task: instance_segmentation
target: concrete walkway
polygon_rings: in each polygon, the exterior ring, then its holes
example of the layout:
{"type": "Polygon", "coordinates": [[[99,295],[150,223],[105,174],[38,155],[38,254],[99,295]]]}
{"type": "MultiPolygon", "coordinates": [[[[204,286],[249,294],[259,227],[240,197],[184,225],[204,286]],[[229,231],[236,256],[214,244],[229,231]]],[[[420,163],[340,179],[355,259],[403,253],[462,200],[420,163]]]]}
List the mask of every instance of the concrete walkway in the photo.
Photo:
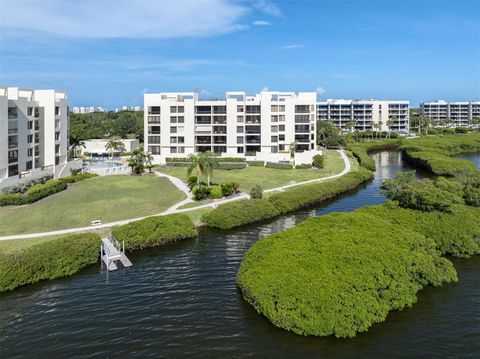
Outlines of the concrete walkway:
{"type": "MultiPolygon", "coordinates": [[[[94,226],[90,226],[66,229],[54,231],[28,234],[12,235],[0,237],[0,240],[8,240],[34,238],[61,235],[98,230],[126,224],[150,217],[170,214],[175,213],[180,213],[205,208],[214,208],[221,204],[243,199],[248,199],[250,196],[244,192],[231,198],[215,200],[207,204],[189,208],[181,209],[177,209],[187,203],[193,202],[193,196],[188,186],[182,181],[179,178],[161,173],[155,172],[159,177],[167,177],[176,187],[187,195],[186,199],[178,203],[161,213],[135,218],[112,222],[94,226]]],[[[345,164],[345,168],[338,174],[322,178],[305,181],[282,186],[266,190],[264,192],[282,191],[289,188],[307,184],[325,181],[340,177],[349,172],[351,168],[351,164],[347,156],[343,150],[337,150],[345,164]]]]}

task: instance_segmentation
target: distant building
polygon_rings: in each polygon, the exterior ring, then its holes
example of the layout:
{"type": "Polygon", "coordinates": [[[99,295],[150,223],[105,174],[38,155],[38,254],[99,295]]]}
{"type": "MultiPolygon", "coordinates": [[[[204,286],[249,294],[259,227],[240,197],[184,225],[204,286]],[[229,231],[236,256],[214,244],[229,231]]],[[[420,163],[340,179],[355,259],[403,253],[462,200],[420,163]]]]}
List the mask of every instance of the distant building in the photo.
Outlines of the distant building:
{"type": "MultiPolygon", "coordinates": [[[[107,156],[110,154],[108,150],[107,152],[106,146],[109,140],[107,139],[92,139],[83,141],[85,147],[82,147],[82,153],[88,153],[96,157],[107,156]]],[[[120,139],[119,141],[123,142],[123,146],[119,150],[118,152],[132,152],[140,146],[138,139],[120,139]]]]}
{"type": "Polygon", "coordinates": [[[108,111],[104,108],[100,107],[73,107],[71,110],[72,113],[79,114],[91,113],[100,112],[106,112],[108,111]]]}
{"type": "Polygon", "coordinates": [[[127,107],[129,106],[123,106],[115,109],[116,114],[117,113],[121,111],[142,111],[142,110],[141,106],[133,106],[127,107]]]}
{"type": "Polygon", "coordinates": [[[480,118],[480,101],[462,102],[449,102],[441,100],[430,102],[424,102],[420,104],[420,114],[431,119],[433,121],[439,123],[443,122],[452,126],[468,126],[472,124],[472,119],[476,118],[480,118]]]}
{"type": "Polygon", "coordinates": [[[327,99],[329,100],[317,102],[317,119],[332,121],[335,126],[343,129],[350,130],[349,123],[355,121],[354,129],[360,131],[370,130],[375,131],[388,131],[405,132],[409,130],[409,101],[391,101],[369,100],[355,100],[333,99],[327,99]],[[390,120],[394,120],[393,124],[389,127],[387,123],[390,120]]]}
{"type": "Polygon", "coordinates": [[[0,188],[11,186],[28,179],[45,175],[64,176],[68,159],[68,145],[69,127],[67,110],[68,106],[68,100],[66,91],[52,90],[36,90],[13,87],[0,87],[0,188]]]}

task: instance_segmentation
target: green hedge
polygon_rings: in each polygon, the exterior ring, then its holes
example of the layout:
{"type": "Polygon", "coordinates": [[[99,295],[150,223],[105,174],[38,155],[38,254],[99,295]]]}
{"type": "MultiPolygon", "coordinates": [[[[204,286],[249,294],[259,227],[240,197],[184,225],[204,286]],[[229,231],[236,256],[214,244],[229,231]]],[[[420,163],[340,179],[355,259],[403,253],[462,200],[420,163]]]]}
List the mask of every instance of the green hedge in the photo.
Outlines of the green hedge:
{"type": "Polygon", "coordinates": [[[246,168],[247,167],[247,163],[245,162],[218,162],[215,167],[223,170],[242,169],[246,168]]]}
{"type": "Polygon", "coordinates": [[[265,167],[269,168],[280,169],[289,170],[293,169],[293,168],[292,164],[286,163],[268,162],[266,162],[265,167]]]}
{"type": "Polygon", "coordinates": [[[421,168],[436,175],[449,176],[454,176],[463,170],[467,170],[471,172],[475,171],[475,166],[472,162],[458,158],[447,156],[439,152],[432,150],[427,150],[417,151],[416,148],[412,148],[404,147],[402,150],[404,158],[413,165],[421,168]]]}
{"type": "Polygon", "coordinates": [[[310,164],[298,164],[300,165],[296,165],[295,168],[296,169],[311,169],[312,167],[312,165],[310,164]]]}
{"type": "Polygon", "coordinates": [[[265,237],[253,245],[244,257],[237,275],[237,281],[245,299],[260,313],[268,318],[276,326],[303,335],[350,337],[366,330],[375,323],[384,321],[390,311],[405,309],[417,301],[416,294],[422,287],[429,285],[437,286],[458,280],[451,261],[440,257],[433,240],[402,225],[395,225],[382,217],[358,212],[336,213],[308,219],[291,229],[265,237]]]}
{"type": "Polygon", "coordinates": [[[53,279],[71,275],[78,272],[83,268],[96,262],[99,258],[100,238],[98,235],[90,233],[65,236],[9,253],[0,253],[0,292],[12,290],[20,286],[45,280],[53,279]]]}
{"type": "Polygon", "coordinates": [[[69,176],[61,178],[59,179],[62,181],[69,183],[73,183],[85,180],[86,179],[92,178],[94,177],[98,177],[98,175],[94,173],[80,173],[78,174],[73,176],[69,176]]]}
{"type": "MultiPolygon", "coordinates": [[[[246,159],[243,157],[230,157],[212,156],[212,160],[215,162],[246,162],[246,159]]],[[[192,161],[192,159],[187,157],[181,157],[177,158],[167,158],[165,159],[166,163],[172,162],[174,163],[183,162],[187,162],[187,163],[192,161]]]]}
{"type": "Polygon", "coordinates": [[[341,193],[354,189],[360,184],[372,178],[374,173],[365,169],[360,168],[358,172],[351,172],[332,181],[322,182],[294,187],[282,192],[274,194],[268,199],[280,213],[286,213],[305,207],[313,205],[334,197],[341,193]]]}
{"type": "Polygon", "coordinates": [[[265,161],[248,161],[248,165],[251,166],[257,166],[264,167],[265,165],[265,161]]]}
{"type": "Polygon", "coordinates": [[[278,212],[274,206],[268,201],[261,199],[252,199],[248,200],[242,200],[230,202],[221,205],[216,208],[202,217],[202,221],[210,227],[224,229],[228,229],[243,225],[257,222],[273,218],[277,216],[278,212]]]}
{"type": "Polygon", "coordinates": [[[174,214],[170,215],[150,217],[139,221],[134,222],[121,226],[113,228],[112,233],[119,242],[125,241],[125,248],[131,251],[144,248],[158,246],[172,241],[189,238],[193,238],[197,235],[197,231],[194,225],[188,216],[184,214],[174,214]]]}

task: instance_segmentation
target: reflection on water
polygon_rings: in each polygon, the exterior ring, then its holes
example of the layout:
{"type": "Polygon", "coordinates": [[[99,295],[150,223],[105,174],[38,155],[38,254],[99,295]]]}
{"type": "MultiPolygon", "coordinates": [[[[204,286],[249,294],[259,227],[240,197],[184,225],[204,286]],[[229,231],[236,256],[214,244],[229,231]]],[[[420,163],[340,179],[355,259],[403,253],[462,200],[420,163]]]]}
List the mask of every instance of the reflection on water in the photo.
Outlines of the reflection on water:
{"type": "Polygon", "coordinates": [[[160,248],[135,253],[131,256],[134,266],[128,269],[110,273],[107,282],[105,273],[99,273],[99,266],[93,266],[72,277],[34,285],[0,296],[0,358],[33,357],[38,358],[146,357],[193,358],[257,357],[262,358],[386,358],[417,357],[421,358],[474,357],[478,354],[480,303],[479,275],[480,261],[478,257],[467,261],[455,260],[460,279],[459,284],[436,288],[428,288],[420,293],[419,302],[413,308],[391,314],[387,322],[374,326],[369,332],[348,340],[302,337],[275,328],[243,301],[235,283],[235,276],[245,251],[261,237],[291,227],[308,217],[336,211],[350,211],[361,206],[381,203],[385,200],[378,190],[382,180],[408,168],[402,161],[399,153],[382,152],[373,156],[378,164],[375,179],[361,188],[318,207],[279,218],[271,222],[228,231],[202,230],[197,239],[179,242],[160,248]]]}

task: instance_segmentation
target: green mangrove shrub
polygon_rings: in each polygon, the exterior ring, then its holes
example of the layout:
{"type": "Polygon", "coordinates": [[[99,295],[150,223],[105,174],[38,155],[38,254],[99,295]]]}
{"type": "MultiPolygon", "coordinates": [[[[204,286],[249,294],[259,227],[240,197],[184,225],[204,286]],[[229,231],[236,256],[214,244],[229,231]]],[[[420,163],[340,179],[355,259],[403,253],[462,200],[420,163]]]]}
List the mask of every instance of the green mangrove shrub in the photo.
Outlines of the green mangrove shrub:
{"type": "Polygon", "coordinates": [[[44,280],[49,280],[72,275],[87,266],[96,262],[99,258],[100,238],[97,234],[89,233],[70,235],[58,238],[42,243],[30,246],[20,250],[4,253],[0,253],[0,292],[8,291],[24,285],[38,282],[44,280]]]}
{"type": "Polygon", "coordinates": [[[324,156],[318,154],[314,156],[313,155],[312,164],[313,167],[321,169],[324,168],[325,163],[324,158],[324,156]]]}
{"type": "Polygon", "coordinates": [[[117,240],[124,241],[126,249],[130,251],[136,250],[144,248],[158,246],[172,241],[196,237],[197,233],[195,226],[187,215],[183,214],[173,214],[169,215],[150,217],[121,226],[113,228],[112,233],[117,240]]]}
{"type": "Polygon", "coordinates": [[[256,184],[252,188],[250,192],[250,197],[253,199],[262,199],[263,195],[263,188],[260,186],[256,184]]]}
{"type": "Polygon", "coordinates": [[[350,337],[367,330],[375,323],[384,321],[390,311],[406,308],[416,302],[416,293],[426,285],[438,286],[443,283],[457,281],[457,276],[452,263],[440,257],[433,240],[411,230],[366,213],[353,212],[349,213],[336,213],[308,219],[291,229],[265,237],[253,245],[244,257],[237,275],[237,282],[246,301],[276,326],[303,335],[350,337]]]}

